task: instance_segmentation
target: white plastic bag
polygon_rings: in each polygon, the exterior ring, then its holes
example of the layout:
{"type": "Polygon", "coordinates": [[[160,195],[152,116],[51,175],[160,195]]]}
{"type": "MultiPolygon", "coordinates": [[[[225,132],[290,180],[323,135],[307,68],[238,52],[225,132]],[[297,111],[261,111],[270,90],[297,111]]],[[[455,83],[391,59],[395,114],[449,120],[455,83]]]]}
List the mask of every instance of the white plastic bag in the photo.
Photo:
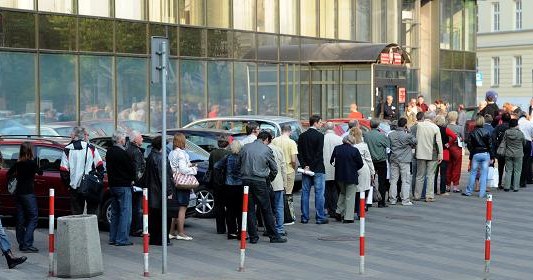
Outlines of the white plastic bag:
{"type": "Polygon", "coordinates": [[[490,166],[488,170],[487,183],[487,188],[498,188],[498,182],[499,184],[498,177],[498,170],[494,167],[490,166]]]}

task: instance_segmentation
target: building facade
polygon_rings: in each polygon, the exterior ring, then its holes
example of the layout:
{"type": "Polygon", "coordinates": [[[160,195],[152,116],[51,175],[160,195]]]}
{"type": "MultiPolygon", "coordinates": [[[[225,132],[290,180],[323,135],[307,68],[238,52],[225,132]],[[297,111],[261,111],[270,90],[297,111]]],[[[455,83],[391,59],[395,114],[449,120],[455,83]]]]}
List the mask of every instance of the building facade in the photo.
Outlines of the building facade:
{"type": "Polygon", "coordinates": [[[459,104],[473,105],[475,101],[475,20],[476,0],[431,1],[427,0],[0,0],[0,117],[6,121],[0,123],[0,133],[41,133],[80,123],[107,133],[117,127],[126,127],[146,131],[156,131],[161,128],[162,109],[167,111],[169,127],[182,126],[195,119],[211,116],[253,114],[290,116],[299,119],[306,119],[312,114],[322,114],[325,119],[347,117],[351,103],[357,103],[360,111],[369,117],[378,116],[375,105],[386,95],[393,95],[396,102],[423,94],[428,101],[443,99],[454,108],[459,104]],[[150,36],[164,36],[169,38],[170,58],[167,108],[162,108],[161,86],[150,84],[150,36]],[[366,46],[383,46],[382,50],[360,61],[350,56],[329,60],[335,53],[328,54],[327,50],[351,50],[356,53],[366,46]],[[391,65],[385,65],[380,53],[391,53],[391,65]],[[401,53],[401,65],[393,65],[393,52],[401,53]]]}
{"type": "Polygon", "coordinates": [[[478,55],[477,59],[478,75],[478,92],[477,97],[479,101],[483,100],[488,89],[495,89],[499,94],[498,102],[501,106],[506,101],[517,105],[526,111],[533,96],[533,19],[527,11],[533,11],[533,2],[520,0],[501,0],[497,1],[479,1],[479,15],[486,15],[478,17],[479,25],[477,36],[478,44],[477,49],[478,55]]]}

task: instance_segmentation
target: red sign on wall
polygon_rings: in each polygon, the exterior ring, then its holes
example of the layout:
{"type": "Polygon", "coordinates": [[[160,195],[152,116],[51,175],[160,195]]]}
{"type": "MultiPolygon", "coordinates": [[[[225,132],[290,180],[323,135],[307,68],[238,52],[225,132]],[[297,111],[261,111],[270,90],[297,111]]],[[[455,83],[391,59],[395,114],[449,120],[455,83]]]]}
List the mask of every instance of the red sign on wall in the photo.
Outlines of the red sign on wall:
{"type": "Polygon", "coordinates": [[[398,102],[401,103],[405,103],[406,101],[406,89],[402,87],[401,86],[398,90],[398,102]]]}
{"type": "Polygon", "coordinates": [[[396,52],[394,54],[393,64],[396,64],[401,65],[402,60],[401,58],[401,54],[396,52]]]}
{"type": "Polygon", "coordinates": [[[390,57],[389,53],[381,53],[380,56],[380,60],[381,64],[390,64],[390,57]]]}

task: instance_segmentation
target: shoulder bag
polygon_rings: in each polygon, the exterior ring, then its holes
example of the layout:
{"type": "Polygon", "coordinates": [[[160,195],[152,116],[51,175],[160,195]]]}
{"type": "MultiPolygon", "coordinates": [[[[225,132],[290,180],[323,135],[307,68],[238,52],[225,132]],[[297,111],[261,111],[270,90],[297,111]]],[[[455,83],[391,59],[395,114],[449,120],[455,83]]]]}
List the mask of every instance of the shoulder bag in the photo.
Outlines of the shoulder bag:
{"type": "Polygon", "coordinates": [[[98,177],[94,169],[87,174],[85,174],[85,169],[87,160],[87,156],[89,148],[89,143],[87,143],[85,158],[84,163],[83,174],[78,188],[80,193],[89,201],[98,202],[100,201],[103,188],[103,180],[98,177]]]}
{"type": "Polygon", "coordinates": [[[197,188],[199,186],[199,182],[198,181],[194,175],[191,175],[183,174],[178,171],[173,173],[173,180],[176,188],[182,190],[189,190],[197,188]]]}
{"type": "Polygon", "coordinates": [[[17,180],[16,175],[12,175],[14,176],[8,180],[7,189],[8,187],[8,192],[12,195],[14,195],[16,191],[17,185],[17,180]]]}
{"type": "Polygon", "coordinates": [[[504,134],[503,138],[500,144],[497,149],[497,155],[502,157],[505,156],[506,145],[505,134],[504,134]]]}

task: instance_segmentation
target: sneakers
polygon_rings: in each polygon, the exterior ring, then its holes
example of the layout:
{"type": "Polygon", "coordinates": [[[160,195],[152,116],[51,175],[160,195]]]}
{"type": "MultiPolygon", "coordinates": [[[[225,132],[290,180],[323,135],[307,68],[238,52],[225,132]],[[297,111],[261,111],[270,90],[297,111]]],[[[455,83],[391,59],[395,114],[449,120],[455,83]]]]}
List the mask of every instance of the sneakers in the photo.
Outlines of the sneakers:
{"type": "Polygon", "coordinates": [[[169,240],[176,239],[178,239],[176,237],[178,236],[170,234],[169,233],[168,238],[169,240]]]}
{"type": "Polygon", "coordinates": [[[272,237],[274,238],[270,238],[270,243],[286,243],[287,241],[287,239],[282,237],[272,237]]]}
{"type": "Polygon", "coordinates": [[[424,201],[429,202],[433,202],[437,201],[433,198],[426,198],[426,200],[424,201]]]}
{"type": "Polygon", "coordinates": [[[296,223],[294,221],[290,222],[284,223],[285,226],[292,225],[294,225],[296,223]]]}
{"type": "Polygon", "coordinates": [[[396,205],[397,203],[397,201],[395,200],[390,200],[389,204],[392,205],[396,205]]]}
{"type": "Polygon", "coordinates": [[[186,235],[182,236],[178,234],[175,238],[175,239],[180,240],[184,240],[188,241],[193,240],[193,238],[189,236],[186,235]]]}
{"type": "Polygon", "coordinates": [[[415,205],[411,202],[410,201],[402,203],[403,206],[411,206],[415,205]]]}

